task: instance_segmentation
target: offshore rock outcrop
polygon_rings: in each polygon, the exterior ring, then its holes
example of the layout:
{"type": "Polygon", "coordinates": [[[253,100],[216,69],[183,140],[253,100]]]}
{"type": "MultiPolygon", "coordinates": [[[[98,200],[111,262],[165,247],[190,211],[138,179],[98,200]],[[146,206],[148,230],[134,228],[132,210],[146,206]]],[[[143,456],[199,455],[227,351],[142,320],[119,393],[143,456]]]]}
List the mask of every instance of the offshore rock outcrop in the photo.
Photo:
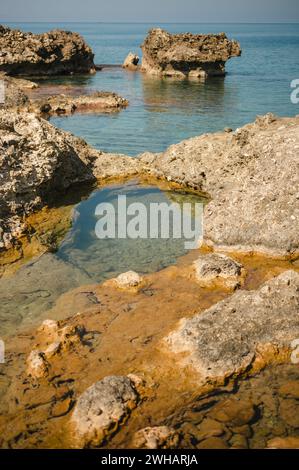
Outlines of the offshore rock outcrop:
{"type": "Polygon", "coordinates": [[[53,75],[79,73],[91,73],[95,72],[95,68],[93,60],[94,55],[91,49],[79,34],[68,31],[56,30],[41,34],[26,33],[19,30],[14,30],[0,25],[0,41],[1,45],[0,62],[0,71],[4,71],[11,75],[53,75]]]}
{"type": "Polygon", "coordinates": [[[196,77],[217,76],[221,76],[225,74],[225,65],[226,61],[233,57],[241,55],[241,49],[239,43],[236,41],[228,39],[225,33],[215,34],[193,34],[189,33],[179,34],[171,34],[164,30],[157,28],[151,30],[141,46],[143,54],[142,61],[142,70],[148,73],[167,76],[182,77],[188,76],[191,78],[196,77]]]}
{"type": "Polygon", "coordinates": [[[200,385],[224,383],[227,378],[236,377],[250,369],[259,370],[275,359],[279,361],[279,357],[286,359],[290,354],[292,341],[299,337],[298,313],[299,309],[299,274],[290,270],[264,284],[256,291],[239,291],[204,312],[189,319],[182,319],[177,329],[164,339],[169,349],[174,353],[185,353],[181,363],[186,366],[191,366],[198,372],[200,385]]]}
{"type": "Polygon", "coordinates": [[[277,257],[296,258],[299,253],[299,170],[298,166],[299,132],[299,117],[289,118],[278,118],[271,113],[233,132],[222,132],[201,135],[171,146],[162,154],[145,153],[140,157],[143,171],[157,178],[165,179],[200,191],[209,195],[212,199],[204,208],[204,241],[217,249],[232,251],[258,252],[277,257]]]}
{"type": "Polygon", "coordinates": [[[109,92],[95,92],[89,95],[72,96],[60,95],[52,96],[46,99],[31,100],[29,105],[25,106],[27,110],[41,116],[46,117],[56,115],[69,115],[75,112],[88,113],[88,112],[95,113],[101,112],[106,113],[118,111],[124,108],[128,105],[128,101],[115,93],[109,92]]]}
{"type": "Polygon", "coordinates": [[[75,112],[84,113],[105,113],[116,112],[128,106],[128,101],[115,93],[107,91],[97,91],[89,94],[81,95],[71,94],[67,95],[63,94],[54,94],[44,98],[37,97],[40,90],[34,93],[35,97],[28,91],[39,87],[36,83],[23,79],[9,76],[0,72],[0,80],[3,80],[4,86],[4,100],[0,104],[0,108],[24,112],[24,111],[34,113],[45,118],[55,115],[70,115],[75,112]]]}
{"type": "Polygon", "coordinates": [[[10,248],[26,229],[25,216],[62,196],[68,188],[76,184],[93,183],[98,179],[136,173],[134,158],[102,153],[91,148],[83,140],[56,128],[45,120],[30,113],[20,113],[12,111],[0,110],[0,146],[1,150],[0,167],[1,180],[0,193],[0,250],[10,248]]]}

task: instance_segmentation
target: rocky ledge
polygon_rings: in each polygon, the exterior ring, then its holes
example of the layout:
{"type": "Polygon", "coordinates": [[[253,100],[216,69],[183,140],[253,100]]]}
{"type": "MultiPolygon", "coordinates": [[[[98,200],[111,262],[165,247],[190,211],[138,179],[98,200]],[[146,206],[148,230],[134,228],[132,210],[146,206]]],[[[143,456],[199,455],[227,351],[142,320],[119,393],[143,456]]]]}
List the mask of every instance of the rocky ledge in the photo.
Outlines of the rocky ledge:
{"type": "Polygon", "coordinates": [[[217,384],[224,384],[227,379],[239,376],[243,373],[258,371],[270,363],[288,359],[292,350],[292,343],[299,335],[298,311],[299,301],[299,273],[290,270],[264,284],[256,291],[239,291],[204,312],[189,319],[181,319],[178,328],[165,338],[165,342],[170,351],[177,354],[182,353],[181,365],[190,366],[198,373],[198,385],[217,384]]]}
{"type": "Polygon", "coordinates": [[[1,44],[0,61],[0,70],[8,73],[11,75],[50,75],[80,73],[91,73],[95,72],[95,66],[93,61],[94,55],[91,49],[79,34],[67,31],[55,30],[41,34],[26,33],[19,30],[14,30],[0,25],[0,40],[1,44]]]}
{"type": "Polygon", "coordinates": [[[190,33],[180,34],[171,34],[164,30],[157,28],[150,31],[141,47],[143,52],[142,63],[142,70],[152,74],[168,76],[197,78],[211,76],[221,76],[225,74],[225,62],[232,57],[241,56],[241,49],[238,42],[229,40],[225,33],[204,35],[202,34],[195,35],[190,33]]]}
{"type": "Polygon", "coordinates": [[[204,207],[204,241],[216,249],[231,251],[259,252],[276,257],[297,258],[299,253],[299,194],[298,190],[299,178],[298,158],[299,140],[299,117],[291,118],[278,118],[271,113],[233,132],[227,131],[195,137],[174,145],[161,154],[144,153],[140,158],[143,171],[155,177],[178,183],[182,186],[193,188],[209,195],[211,201],[204,207]]]}
{"type": "Polygon", "coordinates": [[[72,91],[68,94],[55,94],[41,98],[43,87],[38,85],[34,82],[27,80],[9,76],[0,71],[0,78],[4,83],[4,102],[0,104],[0,108],[22,112],[30,112],[45,118],[55,115],[69,115],[75,112],[86,113],[108,113],[118,111],[128,106],[128,101],[115,93],[106,91],[98,91],[83,95],[77,95],[76,90],[72,91]],[[32,89],[35,89],[33,94],[32,89]]]}
{"type": "Polygon", "coordinates": [[[57,197],[62,197],[66,190],[75,184],[92,183],[99,179],[111,177],[123,176],[135,173],[135,159],[119,155],[106,154],[95,150],[88,146],[83,140],[56,128],[45,120],[31,113],[0,110],[0,144],[1,148],[0,169],[1,178],[0,195],[0,251],[11,247],[26,229],[25,216],[47,204],[52,203],[57,197]]]}

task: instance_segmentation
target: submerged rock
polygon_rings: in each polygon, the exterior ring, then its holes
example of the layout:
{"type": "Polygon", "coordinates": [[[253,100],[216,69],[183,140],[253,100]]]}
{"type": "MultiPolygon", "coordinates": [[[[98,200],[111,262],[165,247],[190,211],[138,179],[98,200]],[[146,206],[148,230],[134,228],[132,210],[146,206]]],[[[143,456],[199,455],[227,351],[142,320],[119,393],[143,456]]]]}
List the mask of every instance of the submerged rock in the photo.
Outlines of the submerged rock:
{"type": "Polygon", "coordinates": [[[295,436],[294,437],[290,436],[286,437],[277,437],[272,439],[267,442],[267,448],[272,449],[299,449],[299,437],[295,436]]]}
{"type": "Polygon", "coordinates": [[[222,132],[207,134],[186,140],[172,146],[162,154],[154,154],[146,153],[141,156],[141,163],[144,171],[155,177],[162,178],[200,191],[209,195],[212,199],[204,208],[204,241],[220,250],[260,252],[273,256],[296,257],[299,253],[299,176],[298,159],[299,137],[299,117],[291,118],[277,118],[270,113],[232,133],[222,132]]]}
{"type": "Polygon", "coordinates": [[[184,353],[180,364],[187,366],[191,366],[198,372],[200,385],[224,383],[227,378],[240,375],[251,368],[256,371],[269,363],[289,356],[292,341],[299,336],[299,324],[298,320],[299,302],[299,274],[293,271],[287,271],[266,283],[256,291],[238,291],[231,296],[202,313],[192,318],[181,320],[178,328],[164,339],[169,349],[174,353],[184,353]]]}
{"type": "Polygon", "coordinates": [[[58,95],[50,97],[44,100],[44,99],[31,100],[30,104],[27,107],[28,110],[44,117],[56,115],[69,115],[75,112],[111,112],[120,110],[128,105],[128,101],[115,93],[109,92],[95,92],[89,95],[75,96],[58,95]]]}
{"type": "Polygon", "coordinates": [[[41,34],[26,33],[19,30],[14,30],[0,25],[0,40],[1,44],[0,67],[0,71],[4,71],[12,75],[50,75],[80,73],[90,73],[95,71],[95,66],[93,61],[94,55],[91,49],[79,34],[67,31],[55,30],[41,34]]]}
{"type": "Polygon", "coordinates": [[[91,445],[96,446],[100,445],[108,436],[115,433],[119,427],[128,417],[132,409],[136,407],[138,400],[138,395],[133,383],[128,377],[122,376],[108,376],[88,388],[79,398],[75,407],[71,420],[71,425],[76,443],[81,446],[85,447],[91,445]]]}
{"type": "Polygon", "coordinates": [[[142,70],[148,73],[167,76],[184,77],[190,76],[190,78],[212,76],[225,74],[225,62],[232,57],[241,55],[241,49],[238,42],[229,40],[225,33],[215,34],[193,34],[189,33],[179,34],[171,34],[164,30],[157,28],[151,30],[145,40],[141,47],[143,52],[142,63],[142,70]]]}
{"type": "Polygon", "coordinates": [[[123,68],[125,68],[131,70],[136,70],[138,66],[139,60],[139,59],[138,55],[134,54],[131,51],[127,56],[123,64],[123,68]]]}
{"type": "Polygon", "coordinates": [[[179,441],[179,436],[177,432],[173,429],[166,426],[158,426],[156,427],[149,427],[142,429],[135,433],[133,437],[133,446],[137,448],[152,449],[164,449],[177,448],[179,441]]]}
{"type": "Polygon", "coordinates": [[[215,283],[220,282],[230,289],[234,289],[241,285],[242,277],[244,274],[244,270],[241,264],[229,257],[221,254],[213,253],[211,254],[201,255],[193,264],[197,281],[202,285],[212,285],[215,283]]]}

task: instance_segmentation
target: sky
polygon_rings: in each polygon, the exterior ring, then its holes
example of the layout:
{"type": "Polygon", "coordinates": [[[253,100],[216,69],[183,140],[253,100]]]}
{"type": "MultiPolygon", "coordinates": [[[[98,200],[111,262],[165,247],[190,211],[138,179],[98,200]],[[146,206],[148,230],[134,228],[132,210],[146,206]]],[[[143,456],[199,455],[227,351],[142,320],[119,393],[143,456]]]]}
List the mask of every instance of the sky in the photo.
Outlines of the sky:
{"type": "Polygon", "coordinates": [[[0,23],[11,21],[16,22],[34,21],[59,22],[73,21],[116,22],[200,22],[220,22],[299,22],[299,0],[0,0],[0,23]]]}

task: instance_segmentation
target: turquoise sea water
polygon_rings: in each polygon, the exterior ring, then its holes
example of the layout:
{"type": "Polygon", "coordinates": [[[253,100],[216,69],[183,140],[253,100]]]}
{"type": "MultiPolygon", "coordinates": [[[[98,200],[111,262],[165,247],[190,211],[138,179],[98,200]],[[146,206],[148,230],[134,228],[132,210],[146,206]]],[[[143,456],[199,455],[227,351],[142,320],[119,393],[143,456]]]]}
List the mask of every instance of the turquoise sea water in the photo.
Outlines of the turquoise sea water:
{"type": "Polygon", "coordinates": [[[160,26],[171,32],[214,33],[225,31],[230,38],[238,39],[243,51],[241,57],[231,59],[227,64],[227,77],[211,79],[204,83],[151,78],[139,73],[126,72],[119,68],[107,68],[91,77],[77,77],[57,80],[64,83],[77,83],[93,89],[114,91],[129,99],[130,105],[127,109],[117,114],[109,115],[77,115],[52,119],[54,124],[81,136],[94,146],[105,151],[117,152],[133,155],[146,151],[161,151],[171,144],[192,136],[207,132],[220,130],[227,126],[237,128],[254,119],[256,115],[272,112],[282,116],[299,114],[299,105],[292,104],[290,100],[290,82],[299,76],[299,24],[121,24],[79,23],[56,24],[50,23],[10,24],[10,26],[33,32],[43,32],[57,27],[81,33],[94,50],[96,64],[121,64],[129,51],[141,53],[139,47],[150,27],[160,26]]]}

